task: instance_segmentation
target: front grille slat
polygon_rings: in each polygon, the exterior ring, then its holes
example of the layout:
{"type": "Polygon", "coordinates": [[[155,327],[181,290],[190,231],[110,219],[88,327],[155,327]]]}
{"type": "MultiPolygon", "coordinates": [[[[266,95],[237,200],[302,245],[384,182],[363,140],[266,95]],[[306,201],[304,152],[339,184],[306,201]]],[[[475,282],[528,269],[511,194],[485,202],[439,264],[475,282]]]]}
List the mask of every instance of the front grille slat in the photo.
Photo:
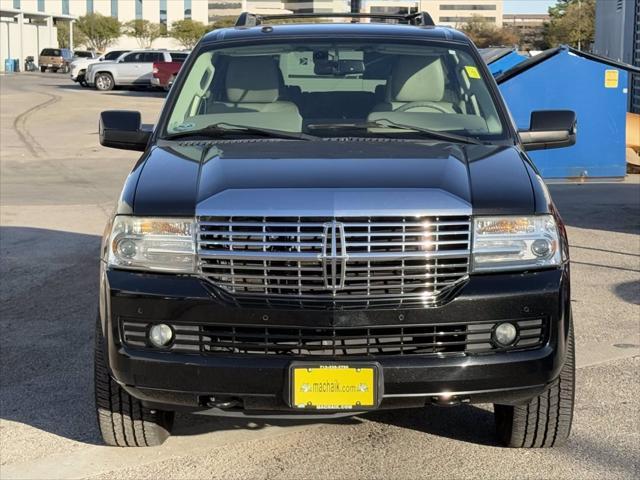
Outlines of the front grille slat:
{"type": "MultiPolygon", "coordinates": [[[[500,348],[492,343],[492,332],[498,321],[413,325],[396,325],[353,327],[330,327],[263,325],[234,325],[199,323],[191,324],[178,323],[172,324],[176,339],[168,350],[178,353],[189,353],[231,355],[252,355],[257,356],[274,355],[300,357],[321,356],[334,358],[349,357],[365,357],[383,355],[414,355],[433,356],[485,354],[500,351],[539,348],[546,340],[548,320],[541,318],[534,319],[508,320],[518,325],[520,334],[516,343],[508,348],[500,348]]],[[[126,319],[120,320],[123,342],[131,348],[152,348],[146,340],[146,332],[151,324],[143,319],[126,319]]]]}
{"type": "Polygon", "coordinates": [[[238,304],[265,305],[274,308],[352,309],[385,308],[423,308],[437,305],[448,299],[448,293],[468,277],[470,250],[470,220],[469,216],[408,217],[222,217],[200,216],[198,220],[197,242],[200,274],[219,290],[220,296],[238,304]]]}

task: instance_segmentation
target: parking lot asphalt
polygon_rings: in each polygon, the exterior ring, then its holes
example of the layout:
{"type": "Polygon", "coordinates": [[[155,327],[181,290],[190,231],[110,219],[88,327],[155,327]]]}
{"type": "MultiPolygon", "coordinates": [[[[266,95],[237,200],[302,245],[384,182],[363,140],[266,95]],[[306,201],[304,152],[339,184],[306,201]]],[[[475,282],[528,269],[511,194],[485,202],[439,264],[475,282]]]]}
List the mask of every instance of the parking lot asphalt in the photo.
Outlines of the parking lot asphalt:
{"type": "Polygon", "coordinates": [[[36,73],[0,76],[0,378],[0,478],[331,478],[637,478],[640,474],[640,196],[640,178],[631,176],[623,182],[551,185],[551,191],[569,230],[572,260],[573,301],[578,357],[577,400],[573,433],[567,446],[549,450],[517,450],[498,447],[493,436],[492,406],[484,405],[383,412],[322,424],[310,422],[270,422],[178,415],[175,434],[161,448],[121,449],[102,446],[95,421],[92,386],[92,336],[97,300],[99,243],[102,227],[138,154],[99,147],[97,136],[97,116],[102,109],[140,109],[145,123],[153,123],[160,110],[164,94],[141,91],[117,91],[105,93],[80,88],[61,75],[36,73]]]}

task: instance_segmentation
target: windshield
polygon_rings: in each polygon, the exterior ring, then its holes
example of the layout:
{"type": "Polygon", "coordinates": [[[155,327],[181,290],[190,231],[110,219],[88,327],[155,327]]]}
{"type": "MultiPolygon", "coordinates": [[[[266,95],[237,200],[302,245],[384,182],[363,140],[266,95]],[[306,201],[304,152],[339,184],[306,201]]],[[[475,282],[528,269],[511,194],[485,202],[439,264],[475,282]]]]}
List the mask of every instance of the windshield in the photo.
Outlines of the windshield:
{"type": "Polygon", "coordinates": [[[83,51],[75,51],[74,54],[75,57],[80,58],[93,58],[93,54],[91,52],[83,51]]]}
{"type": "Polygon", "coordinates": [[[221,48],[202,52],[192,65],[170,113],[164,136],[185,135],[222,123],[243,127],[259,128],[324,136],[419,136],[429,132],[442,132],[484,140],[503,139],[505,129],[481,72],[471,54],[462,46],[391,42],[379,43],[355,39],[332,43],[322,42],[260,43],[256,45],[221,48]]]}

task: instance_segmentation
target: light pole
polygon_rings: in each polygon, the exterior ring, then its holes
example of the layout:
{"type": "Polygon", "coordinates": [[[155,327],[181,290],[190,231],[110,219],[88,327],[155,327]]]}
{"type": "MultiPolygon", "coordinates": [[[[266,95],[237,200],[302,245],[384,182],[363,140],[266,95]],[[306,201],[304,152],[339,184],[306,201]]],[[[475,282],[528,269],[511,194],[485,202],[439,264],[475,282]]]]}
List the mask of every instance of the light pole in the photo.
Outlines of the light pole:
{"type": "Polygon", "coordinates": [[[582,33],[581,16],[581,10],[582,0],[578,0],[578,50],[581,50],[581,37],[582,33]]]}

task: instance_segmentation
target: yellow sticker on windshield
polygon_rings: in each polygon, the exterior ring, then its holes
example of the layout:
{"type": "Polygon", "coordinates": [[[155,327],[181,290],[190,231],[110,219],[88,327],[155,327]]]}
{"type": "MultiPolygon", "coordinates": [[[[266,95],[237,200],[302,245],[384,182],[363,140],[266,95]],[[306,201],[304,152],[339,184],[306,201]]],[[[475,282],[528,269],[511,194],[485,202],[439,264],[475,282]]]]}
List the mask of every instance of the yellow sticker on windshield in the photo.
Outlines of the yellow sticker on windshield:
{"type": "Polygon", "coordinates": [[[481,79],[480,74],[477,68],[473,66],[464,66],[465,70],[469,78],[476,79],[481,79]]]}

